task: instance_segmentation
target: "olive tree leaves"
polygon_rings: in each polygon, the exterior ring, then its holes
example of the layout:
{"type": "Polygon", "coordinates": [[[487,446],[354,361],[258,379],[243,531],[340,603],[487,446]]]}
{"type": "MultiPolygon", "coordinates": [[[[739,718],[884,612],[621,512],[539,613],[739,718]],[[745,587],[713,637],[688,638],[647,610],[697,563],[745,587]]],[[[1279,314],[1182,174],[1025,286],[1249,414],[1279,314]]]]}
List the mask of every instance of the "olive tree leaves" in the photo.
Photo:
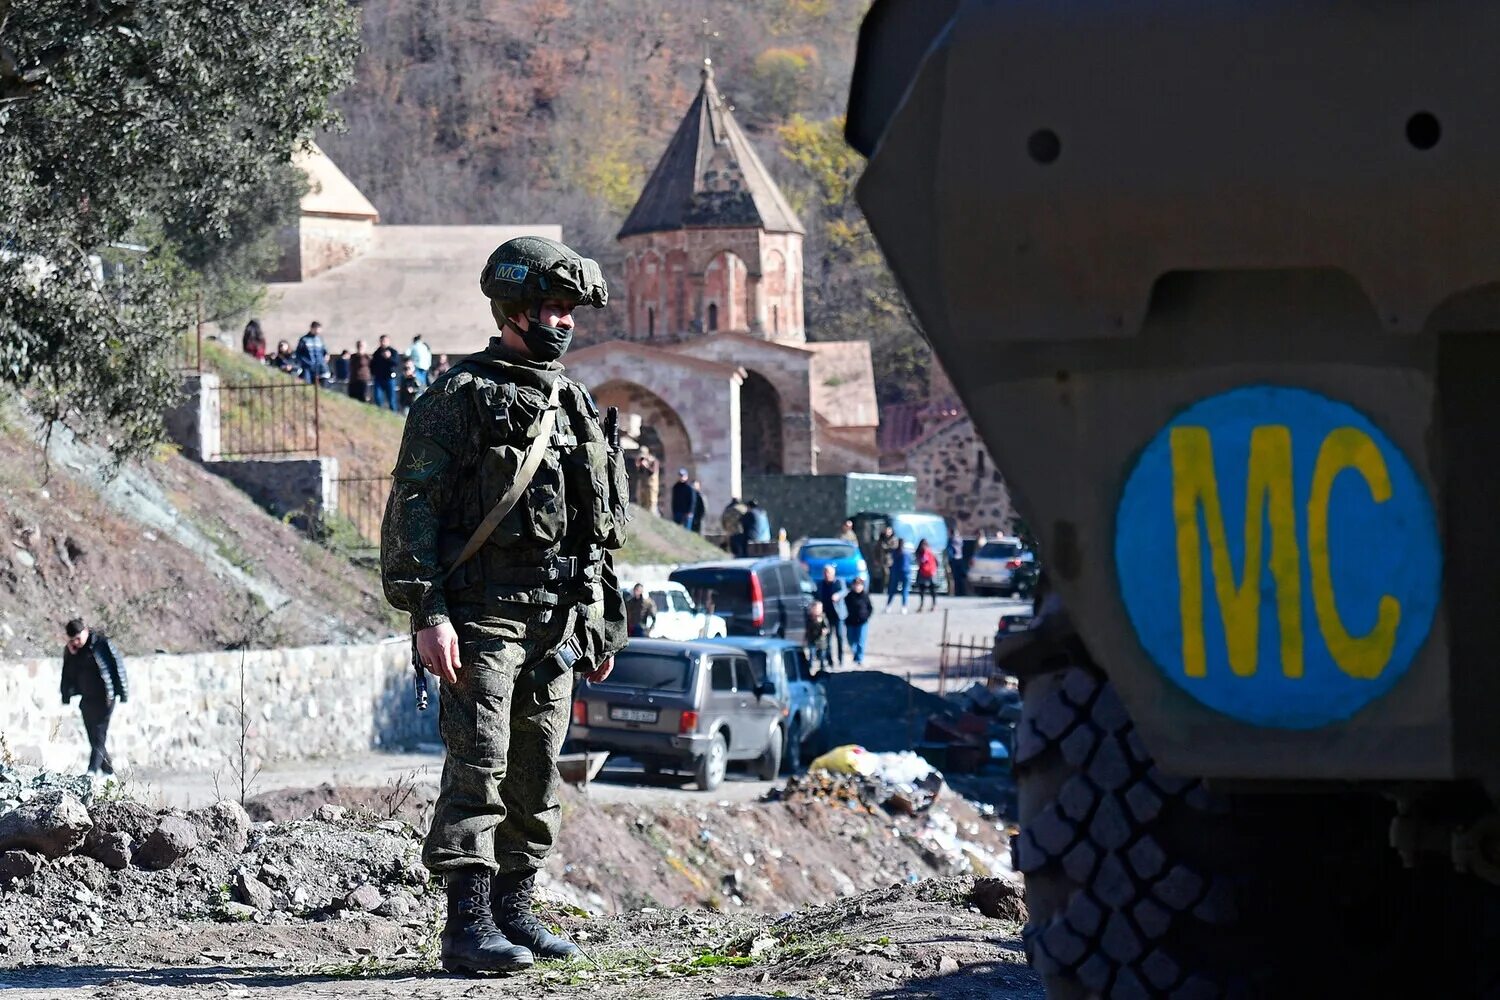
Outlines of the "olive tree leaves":
{"type": "Polygon", "coordinates": [[[25,387],[44,416],[106,440],[117,455],[138,454],[159,436],[161,410],[172,400],[173,362],[201,303],[244,302],[246,284],[263,265],[277,227],[290,218],[300,191],[288,161],[297,145],[337,120],[330,99],[351,79],[358,48],[358,17],[342,0],[28,0],[23,4],[0,0],[0,380],[25,387]]]}

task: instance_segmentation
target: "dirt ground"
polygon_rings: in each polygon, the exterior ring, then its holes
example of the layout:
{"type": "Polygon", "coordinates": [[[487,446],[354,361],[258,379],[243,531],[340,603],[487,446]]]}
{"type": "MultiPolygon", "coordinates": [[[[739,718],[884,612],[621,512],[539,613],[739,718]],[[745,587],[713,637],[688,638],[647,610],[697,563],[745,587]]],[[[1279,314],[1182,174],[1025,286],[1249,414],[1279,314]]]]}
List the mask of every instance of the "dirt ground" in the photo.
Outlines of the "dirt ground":
{"type": "Polygon", "coordinates": [[[617,917],[589,918],[563,913],[556,920],[588,950],[589,960],[550,964],[494,982],[446,976],[436,971],[432,927],[417,920],[399,924],[366,915],[288,926],[193,921],[169,928],[144,928],[62,960],[0,971],[0,988],[17,997],[224,998],[392,997],[449,998],[503,994],[523,998],[575,996],[583,989],[598,1000],[636,1000],[644,994],[662,1000],[709,997],[839,997],[881,1000],[900,998],[1042,998],[1042,988],[1024,961],[1015,921],[988,918],[968,903],[974,880],[954,877],[890,887],[781,916],[731,915],[700,910],[648,909],[617,917]]]}
{"type": "MultiPolygon", "coordinates": [[[[651,996],[1039,996],[1015,939],[1023,910],[1008,859],[1008,831],[992,814],[945,789],[928,810],[914,816],[881,808],[879,790],[859,779],[812,775],[781,785],[766,801],[649,807],[596,802],[571,787],[563,788],[564,832],[543,878],[544,916],[577,936],[597,962],[541,969],[507,982],[507,992],[542,997],[587,985],[604,997],[651,996]],[[987,918],[967,905],[973,876],[995,876],[1013,902],[1000,919],[987,918]]],[[[282,790],[253,799],[239,840],[207,837],[166,870],[147,871],[138,862],[115,872],[85,854],[21,858],[33,870],[16,875],[17,852],[0,854],[0,988],[24,996],[180,997],[386,995],[467,996],[475,983],[431,976],[444,902],[420,864],[420,841],[434,794],[430,785],[282,790]],[[249,878],[262,895],[257,909],[244,883],[249,878]]],[[[191,813],[108,801],[89,807],[97,832],[130,831],[138,844],[164,817],[206,815],[227,806],[191,813]]]]}

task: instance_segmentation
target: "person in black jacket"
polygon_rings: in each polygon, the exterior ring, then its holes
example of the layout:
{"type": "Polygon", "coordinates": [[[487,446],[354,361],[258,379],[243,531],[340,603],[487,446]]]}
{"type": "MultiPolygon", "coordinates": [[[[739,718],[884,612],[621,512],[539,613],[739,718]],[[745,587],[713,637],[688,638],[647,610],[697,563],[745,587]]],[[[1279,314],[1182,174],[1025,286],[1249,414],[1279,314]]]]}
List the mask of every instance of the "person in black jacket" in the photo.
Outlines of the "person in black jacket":
{"type": "Polygon", "coordinates": [[[693,530],[693,513],[695,505],[695,491],[690,480],[689,471],[685,468],[680,468],[678,475],[678,481],[673,485],[671,493],[671,509],[673,521],[690,531],[693,530]]]}
{"type": "Polygon", "coordinates": [[[702,491],[701,481],[694,480],[692,486],[694,493],[691,530],[700,535],[704,534],[704,523],[706,519],[706,503],[702,491]]]}
{"type": "Polygon", "coordinates": [[[845,636],[855,665],[862,665],[865,651],[866,634],[869,620],[874,611],[862,577],[857,576],[850,581],[849,589],[843,600],[845,615],[844,623],[845,636]]]}
{"type": "Polygon", "coordinates": [[[106,748],[108,730],[115,703],[129,700],[123,660],[107,636],[90,630],[80,618],[67,621],[65,629],[68,639],[63,656],[61,695],[65,705],[75,696],[80,696],[80,706],[91,751],[88,773],[92,775],[115,773],[106,748]]]}

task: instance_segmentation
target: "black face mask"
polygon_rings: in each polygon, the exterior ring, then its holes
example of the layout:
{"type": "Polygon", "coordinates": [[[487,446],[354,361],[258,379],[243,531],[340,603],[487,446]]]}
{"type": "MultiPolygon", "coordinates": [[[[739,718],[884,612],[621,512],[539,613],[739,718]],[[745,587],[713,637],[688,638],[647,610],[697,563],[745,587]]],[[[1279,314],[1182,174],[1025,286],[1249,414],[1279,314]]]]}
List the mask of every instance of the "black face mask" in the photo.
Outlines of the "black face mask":
{"type": "Polygon", "coordinates": [[[543,325],[539,320],[539,311],[527,317],[529,326],[523,330],[514,321],[507,320],[508,324],[518,333],[525,343],[529,352],[535,360],[546,362],[557,361],[569,349],[573,335],[572,330],[543,325]]]}
{"type": "Polygon", "coordinates": [[[568,349],[573,336],[572,331],[556,327],[551,327],[532,321],[521,335],[533,357],[537,360],[547,362],[559,360],[568,349]]]}

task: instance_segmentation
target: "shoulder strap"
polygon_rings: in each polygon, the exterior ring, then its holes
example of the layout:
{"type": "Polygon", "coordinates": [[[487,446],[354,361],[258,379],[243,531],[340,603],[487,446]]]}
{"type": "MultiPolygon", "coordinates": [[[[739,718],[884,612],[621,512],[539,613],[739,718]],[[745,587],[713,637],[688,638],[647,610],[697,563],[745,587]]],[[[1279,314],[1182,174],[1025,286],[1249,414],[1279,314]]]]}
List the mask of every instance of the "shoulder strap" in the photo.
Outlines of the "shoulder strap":
{"type": "Polygon", "coordinates": [[[454,562],[437,577],[436,585],[440,586],[452,572],[475,555],[506,515],[511,512],[534,476],[541,462],[543,453],[550,442],[557,418],[562,382],[561,377],[553,383],[547,409],[541,419],[537,435],[528,448],[511,486],[498,500],[475,530],[454,562]]]}

